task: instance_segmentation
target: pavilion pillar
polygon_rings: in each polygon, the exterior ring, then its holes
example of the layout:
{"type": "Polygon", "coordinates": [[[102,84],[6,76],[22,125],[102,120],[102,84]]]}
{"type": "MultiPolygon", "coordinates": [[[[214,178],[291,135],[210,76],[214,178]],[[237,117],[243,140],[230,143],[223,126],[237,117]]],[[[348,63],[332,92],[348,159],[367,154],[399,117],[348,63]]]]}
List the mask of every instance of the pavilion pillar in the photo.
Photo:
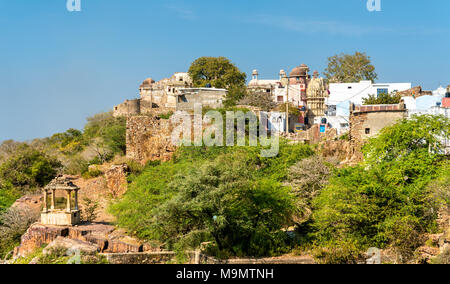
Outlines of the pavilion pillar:
{"type": "Polygon", "coordinates": [[[73,211],[72,210],[71,205],[71,190],[66,190],[67,195],[66,199],[67,199],[66,211],[69,212],[73,211]]]}
{"type": "Polygon", "coordinates": [[[48,197],[48,192],[45,188],[44,190],[44,199],[43,201],[44,205],[43,212],[46,213],[48,212],[48,205],[47,201],[48,197]]]}
{"type": "Polygon", "coordinates": [[[56,194],[56,190],[54,189],[52,189],[51,198],[51,209],[52,211],[55,210],[55,206],[56,194]]]}
{"type": "Polygon", "coordinates": [[[77,212],[79,210],[78,201],[78,193],[79,189],[75,189],[74,192],[75,192],[74,199],[74,207],[77,212]]]}

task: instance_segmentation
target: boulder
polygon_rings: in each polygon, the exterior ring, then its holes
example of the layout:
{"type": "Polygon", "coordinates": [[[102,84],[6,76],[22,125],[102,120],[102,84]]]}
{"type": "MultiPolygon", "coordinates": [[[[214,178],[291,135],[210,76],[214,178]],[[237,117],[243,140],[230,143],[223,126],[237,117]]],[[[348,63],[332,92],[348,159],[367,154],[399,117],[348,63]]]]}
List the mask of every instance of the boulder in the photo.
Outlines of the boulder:
{"type": "Polygon", "coordinates": [[[58,237],[57,239],[52,242],[43,250],[43,254],[46,255],[51,254],[55,250],[61,250],[59,249],[65,250],[65,256],[71,256],[80,253],[86,255],[91,255],[100,252],[99,247],[91,243],[86,242],[78,240],[69,239],[69,238],[58,237]]]}
{"type": "Polygon", "coordinates": [[[21,238],[21,243],[19,247],[15,248],[14,253],[14,257],[23,257],[41,247],[42,245],[51,243],[59,237],[65,237],[69,235],[69,228],[67,227],[47,226],[39,224],[33,224],[21,238]]]}
{"type": "Polygon", "coordinates": [[[110,234],[108,238],[108,249],[104,252],[111,253],[134,253],[143,252],[145,246],[140,241],[132,237],[126,235],[124,231],[119,229],[110,234]]]}

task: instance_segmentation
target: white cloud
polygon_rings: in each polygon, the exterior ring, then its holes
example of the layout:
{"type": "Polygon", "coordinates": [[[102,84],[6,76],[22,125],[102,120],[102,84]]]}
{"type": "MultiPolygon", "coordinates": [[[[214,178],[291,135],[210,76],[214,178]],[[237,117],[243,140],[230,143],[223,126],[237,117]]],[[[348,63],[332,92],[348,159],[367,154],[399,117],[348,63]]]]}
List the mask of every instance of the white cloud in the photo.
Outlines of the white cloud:
{"type": "Polygon", "coordinates": [[[284,30],[307,34],[318,34],[322,33],[330,35],[353,36],[361,36],[373,34],[392,34],[409,36],[407,35],[436,35],[444,32],[443,30],[434,28],[425,28],[423,27],[419,29],[417,27],[411,28],[405,27],[399,28],[378,26],[359,24],[351,24],[343,22],[333,21],[325,21],[305,20],[282,16],[261,15],[257,15],[243,21],[247,23],[254,24],[263,25],[280,28],[284,30]]]}
{"type": "Polygon", "coordinates": [[[185,20],[189,20],[191,21],[197,19],[197,17],[195,13],[192,9],[185,7],[183,4],[177,3],[174,2],[167,5],[166,4],[166,8],[172,11],[177,14],[177,16],[185,20]]]}

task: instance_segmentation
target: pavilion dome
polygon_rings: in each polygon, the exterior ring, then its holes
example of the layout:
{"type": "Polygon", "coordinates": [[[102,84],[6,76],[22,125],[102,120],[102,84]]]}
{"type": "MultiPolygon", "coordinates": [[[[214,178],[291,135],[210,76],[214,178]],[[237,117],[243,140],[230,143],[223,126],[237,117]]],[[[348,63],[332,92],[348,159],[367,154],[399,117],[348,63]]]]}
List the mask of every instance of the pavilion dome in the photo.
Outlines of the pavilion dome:
{"type": "Polygon", "coordinates": [[[306,76],[309,71],[309,67],[307,65],[303,64],[299,66],[294,68],[291,72],[290,75],[290,77],[295,77],[306,76]]]}

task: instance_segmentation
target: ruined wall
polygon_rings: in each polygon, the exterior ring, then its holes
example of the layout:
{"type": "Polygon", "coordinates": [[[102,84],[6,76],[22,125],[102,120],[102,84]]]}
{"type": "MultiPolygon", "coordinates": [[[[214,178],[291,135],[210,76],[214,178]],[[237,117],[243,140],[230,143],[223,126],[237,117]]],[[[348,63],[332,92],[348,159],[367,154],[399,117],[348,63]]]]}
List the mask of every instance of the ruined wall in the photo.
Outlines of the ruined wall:
{"type": "Polygon", "coordinates": [[[361,151],[363,145],[369,138],[374,137],[384,128],[393,124],[406,117],[406,107],[403,103],[396,105],[377,105],[359,106],[351,105],[350,123],[350,132],[349,132],[351,143],[353,153],[358,156],[358,160],[362,160],[363,158],[361,151]]]}
{"type": "Polygon", "coordinates": [[[129,117],[127,121],[126,143],[127,149],[127,158],[134,160],[143,164],[147,163],[149,161],[157,160],[166,161],[170,160],[176,149],[176,146],[171,143],[171,135],[173,128],[169,120],[159,119],[158,117],[142,116],[135,116],[133,117],[129,117]]]}
{"type": "Polygon", "coordinates": [[[227,93],[226,90],[218,89],[209,89],[211,90],[203,89],[194,89],[190,90],[189,89],[181,91],[183,92],[178,97],[176,106],[177,110],[182,111],[192,111],[195,104],[200,104],[204,107],[219,108],[223,106],[223,101],[225,98],[227,93]]]}
{"type": "Polygon", "coordinates": [[[126,117],[134,115],[139,115],[141,111],[141,105],[140,107],[141,101],[140,99],[136,99],[134,100],[127,100],[123,103],[114,107],[113,112],[113,116],[116,117],[126,117]]]}

